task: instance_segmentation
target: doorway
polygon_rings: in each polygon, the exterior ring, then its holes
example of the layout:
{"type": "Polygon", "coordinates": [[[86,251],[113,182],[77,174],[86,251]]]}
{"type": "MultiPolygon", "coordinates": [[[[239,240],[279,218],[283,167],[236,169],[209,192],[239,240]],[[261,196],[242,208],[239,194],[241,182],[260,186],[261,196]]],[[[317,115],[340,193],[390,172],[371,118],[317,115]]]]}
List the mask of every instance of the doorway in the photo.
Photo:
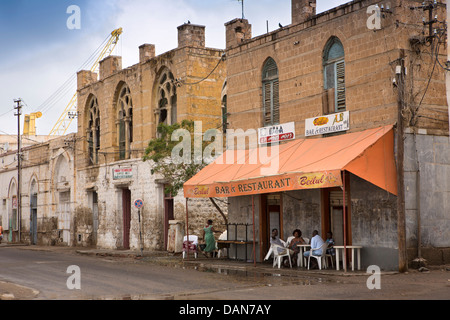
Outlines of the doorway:
{"type": "Polygon", "coordinates": [[[95,191],[93,191],[89,193],[88,197],[90,201],[90,206],[92,211],[93,217],[93,231],[92,236],[94,245],[97,245],[98,233],[99,224],[98,205],[98,193],[95,191]]]}
{"type": "Polygon", "coordinates": [[[270,239],[273,229],[277,229],[281,239],[283,236],[282,210],[281,195],[279,194],[262,194],[261,197],[260,224],[260,249],[260,256],[261,262],[267,253],[270,247],[270,239]]]}
{"type": "Polygon", "coordinates": [[[169,221],[174,219],[174,200],[171,194],[167,194],[164,190],[164,250],[167,250],[168,244],[169,225],[169,221]]]}
{"type": "MultiPolygon", "coordinates": [[[[331,231],[333,235],[333,239],[335,240],[335,245],[340,246],[344,245],[344,206],[343,191],[339,188],[322,189],[323,212],[322,219],[322,234],[325,241],[327,232],[331,231]]],[[[352,241],[351,230],[351,210],[348,205],[350,197],[350,192],[346,191],[346,218],[345,225],[346,241],[347,245],[351,245],[352,241]]]]}
{"type": "Polygon", "coordinates": [[[130,239],[131,217],[131,191],[128,189],[123,189],[122,192],[122,200],[123,222],[123,249],[125,250],[129,250],[130,248],[130,239]]]}
{"type": "Polygon", "coordinates": [[[31,245],[37,245],[38,238],[37,235],[38,235],[37,228],[37,195],[36,193],[31,195],[30,202],[30,239],[31,245]]]}

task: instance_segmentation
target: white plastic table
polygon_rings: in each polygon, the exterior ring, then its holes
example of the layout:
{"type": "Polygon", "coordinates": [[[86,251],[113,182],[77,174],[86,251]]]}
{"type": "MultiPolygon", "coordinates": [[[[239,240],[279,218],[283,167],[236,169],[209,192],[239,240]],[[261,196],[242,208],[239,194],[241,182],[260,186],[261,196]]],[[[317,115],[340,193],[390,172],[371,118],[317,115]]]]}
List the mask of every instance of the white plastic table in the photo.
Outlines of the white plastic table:
{"type": "MultiPolygon", "coordinates": [[[[360,252],[363,247],[361,246],[355,246],[351,245],[353,246],[346,246],[347,249],[351,249],[352,250],[351,252],[352,260],[351,258],[352,264],[352,271],[356,270],[355,269],[355,250],[357,250],[358,270],[361,270],[361,259],[360,252]]],[[[343,254],[344,253],[343,250],[344,250],[344,246],[334,246],[336,253],[336,270],[340,270],[339,265],[339,253],[341,249],[343,254]]]]}
{"type": "Polygon", "coordinates": [[[303,264],[304,252],[307,250],[305,249],[312,246],[309,244],[298,244],[300,245],[296,245],[300,248],[300,250],[298,254],[298,265],[299,267],[303,267],[303,264]]]}

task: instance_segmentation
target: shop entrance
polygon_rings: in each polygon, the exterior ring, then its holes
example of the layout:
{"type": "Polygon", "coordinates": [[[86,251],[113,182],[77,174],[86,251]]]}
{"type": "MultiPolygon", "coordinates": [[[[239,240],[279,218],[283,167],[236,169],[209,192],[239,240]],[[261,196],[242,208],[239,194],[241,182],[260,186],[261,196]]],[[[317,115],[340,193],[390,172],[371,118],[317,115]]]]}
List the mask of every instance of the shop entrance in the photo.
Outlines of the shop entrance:
{"type": "Polygon", "coordinates": [[[267,253],[270,247],[270,239],[273,229],[277,229],[279,233],[280,238],[284,237],[283,236],[282,209],[281,198],[281,194],[262,194],[261,197],[260,224],[260,245],[260,260],[262,261],[264,257],[267,253]]]}
{"type": "MultiPolygon", "coordinates": [[[[322,192],[323,209],[322,226],[322,239],[326,239],[327,232],[331,231],[333,235],[333,239],[335,240],[335,245],[340,246],[344,245],[344,208],[343,191],[339,188],[334,188],[330,189],[323,189],[322,192]]],[[[346,207],[346,217],[347,217],[345,225],[346,241],[347,245],[351,245],[351,210],[347,204],[346,207]]],[[[347,190],[346,195],[346,203],[348,204],[350,194],[347,190]]]]}

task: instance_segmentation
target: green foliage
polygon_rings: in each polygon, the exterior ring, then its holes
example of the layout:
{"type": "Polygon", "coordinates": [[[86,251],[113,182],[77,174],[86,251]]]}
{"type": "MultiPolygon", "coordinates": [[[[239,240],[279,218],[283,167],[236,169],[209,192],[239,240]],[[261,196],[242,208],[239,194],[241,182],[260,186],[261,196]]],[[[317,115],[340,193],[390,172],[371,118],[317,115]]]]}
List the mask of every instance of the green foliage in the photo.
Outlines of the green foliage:
{"type": "MultiPolygon", "coordinates": [[[[194,122],[189,120],[185,120],[180,124],[177,123],[173,125],[160,124],[158,127],[158,137],[150,141],[145,151],[144,161],[153,161],[154,163],[151,172],[153,175],[157,174],[167,181],[167,185],[165,192],[175,197],[184,186],[182,185],[207,165],[202,161],[200,164],[193,161],[194,157],[194,122]],[[190,132],[191,142],[190,159],[193,160],[189,163],[182,163],[178,164],[173,162],[171,158],[173,149],[181,142],[179,141],[172,141],[172,134],[179,129],[184,129],[190,132]]],[[[202,150],[210,143],[202,143],[202,150]]]]}

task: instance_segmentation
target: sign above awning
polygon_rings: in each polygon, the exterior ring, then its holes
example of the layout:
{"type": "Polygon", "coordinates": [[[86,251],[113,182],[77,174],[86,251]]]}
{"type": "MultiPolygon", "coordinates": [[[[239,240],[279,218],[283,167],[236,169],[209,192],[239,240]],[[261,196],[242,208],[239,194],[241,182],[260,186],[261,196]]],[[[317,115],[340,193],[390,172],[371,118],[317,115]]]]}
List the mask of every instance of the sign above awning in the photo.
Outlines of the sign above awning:
{"type": "Polygon", "coordinates": [[[392,193],[397,195],[397,179],[394,155],[394,147],[393,126],[388,126],[380,128],[326,138],[306,139],[300,139],[275,147],[261,147],[257,149],[245,150],[228,150],[214,162],[206,167],[191,179],[184,184],[184,194],[187,198],[230,197],[306,189],[338,187],[342,186],[341,172],[346,170],[392,193]],[[271,154],[267,157],[259,157],[253,163],[250,159],[256,159],[254,154],[259,155],[271,154]]]}

